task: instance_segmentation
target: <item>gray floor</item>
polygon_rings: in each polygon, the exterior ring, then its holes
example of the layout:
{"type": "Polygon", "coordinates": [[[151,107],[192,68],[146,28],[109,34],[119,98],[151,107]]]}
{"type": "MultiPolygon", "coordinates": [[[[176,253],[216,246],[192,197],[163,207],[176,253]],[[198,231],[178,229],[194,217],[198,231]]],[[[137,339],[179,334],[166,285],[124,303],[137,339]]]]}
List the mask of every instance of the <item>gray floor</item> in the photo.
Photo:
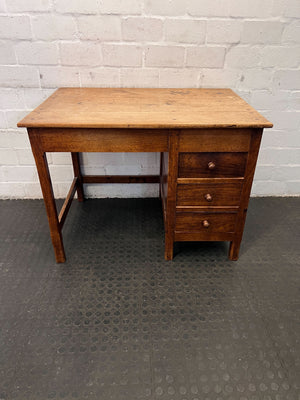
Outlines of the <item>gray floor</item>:
{"type": "Polygon", "coordinates": [[[44,207],[42,201],[0,201],[0,399],[102,399],[118,399],[218,400],[222,399],[255,400],[300,399],[299,305],[300,261],[300,198],[266,198],[251,200],[239,262],[227,261],[228,243],[181,243],[176,245],[176,256],[173,262],[164,261],[163,231],[161,207],[158,199],[89,200],[82,204],[73,204],[64,229],[67,263],[55,264],[44,207]]]}

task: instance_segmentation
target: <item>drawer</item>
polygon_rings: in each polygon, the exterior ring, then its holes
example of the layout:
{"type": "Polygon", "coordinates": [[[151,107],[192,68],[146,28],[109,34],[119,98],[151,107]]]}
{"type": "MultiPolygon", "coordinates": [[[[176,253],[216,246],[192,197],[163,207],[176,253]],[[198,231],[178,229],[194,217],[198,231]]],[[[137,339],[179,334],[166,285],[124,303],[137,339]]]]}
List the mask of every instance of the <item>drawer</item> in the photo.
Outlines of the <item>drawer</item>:
{"type": "Polygon", "coordinates": [[[244,152],[249,152],[252,129],[236,129],[225,129],[182,129],[180,134],[179,145],[179,151],[182,152],[244,152]]]}
{"type": "Polygon", "coordinates": [[[206,233],[234,232],[236,223],[237,213],[233,212],[212,213],[202,212],[176,212],[176,219],[175,230],[185,232],[208,232],[206,233]]]}
{"type": "Polygon", "coordinates": [[[202,178],[225,177],[240,177],[244,176],[248,153],[244,152],[227,153],[211,152],[203,152],[199,153],[179,153],[179,165],[178,178],[202,178]]]}
{"type": "Polygon", "coordinates": [[[179,184],[177,187],[177,206],[238,206],[240,199],[242,187],[242,182],[235,182],[237,183],[199,184],[179,184]]]}

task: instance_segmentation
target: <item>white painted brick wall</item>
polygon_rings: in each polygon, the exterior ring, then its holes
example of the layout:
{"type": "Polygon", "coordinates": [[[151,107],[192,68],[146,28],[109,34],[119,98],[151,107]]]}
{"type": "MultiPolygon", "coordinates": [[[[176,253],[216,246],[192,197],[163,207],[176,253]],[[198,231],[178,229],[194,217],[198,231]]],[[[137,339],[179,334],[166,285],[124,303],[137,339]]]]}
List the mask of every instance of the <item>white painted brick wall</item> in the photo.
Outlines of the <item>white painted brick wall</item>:
{"type": "Polygon", "coordinates": [[[60,57],[62,65],[68,65],[89,66],[93,67],[103,63],[103,61],[101,49],[99,44],[94,42],[78,42],[66,43],[60,43],[60,57]]]}
{"type": "Polygon", "coordinates": [[[138,0],[129,0],[131,1],[117,0],[112,1],[110,0],[101,0],[99,9],[101,14],[118,14],[116,15],[124,14],[126,15],[131,14],[129,15],[141,14],[142,8],[142,1],[138,0]]]}
{"type": "Polygon", "coordinates": [[[4,41],[0,41],[0,57],[1,63],[6,64],[15,64],[16,62],[16,56],[13,48],[11,44],[11,43],[6,42],[4,41]]]}
{"type": "Polygon", "coordinates": [[[156,67],[167,67],[171,65],[173,67],[183,67],[185,51],[184,47],[177,46],[171,45],[155,45],[146,47],[145,62],[145,66],[156,67]]]}
{"type": "MultiPolygon", "coordinates": [[[[54,11],[61,13],[72,14],[70,13],[79,14],[96,14],[99,10],[99,1],[93,0],[71,0],[73,1],[65,0],[53,0],[54,11]]],[[[8,2],[11,0],[5,0],[8,2]]],[[[21,1],[23,0],[19,0],[17,1],[21,1]]]]}
{"type": "Polygon", "coordinates": [[[188,47],[186,51],[186,67],[221,68],[224,66],[224,60],[225,56],[226,48],[221,46],[196,46],[198,47],[192,46],[194,47],[188,47]]]}
{"type": "Polygon", "coordinates": [[[300,43],[300,20],[297,20],[285,26],[283,34],[282,39],[284,43],[300,43]]]}
{"type": "MultiPolygon", "coordinates": [[[[253,0],[249,1],[245,0],[239,1],[233,0],[229,2],[229,15],[232,17],[240,17],[248,19],[251,18],[264,19],[269,20],[273,15],[277,16],[281,16],[281,11],[276,9],[278,3],[282,3],[282,0],[266,0],[263,1],[259,0],[253,0]],[[274,8],[275,14],[272,13],[274,8]]],[[[289,0],[283,0],[284,2],[289,0]]],[[[227,1],[224,3],[228,3],[227,1]]]]}
{"type": "Polygon", "coordinates": [[[82,16],[77,19],[79,35],[82,40],[94,40],[102,42],[107,41],[118,41],[122,39],[121,30],[121,18],[117,16],[103,15],[95,15],[97,16],[91,15],[93,16],[82,16]]]}
{"type": "Polygon", "coordinates": [[[18,63],[18,64],[22,64],[27,65],[25,64],[44,65],[42,64],[51,65],[56,65],[59,56],[58,47],[56,43],[48,42],[35,42],[23,41],[16,44],[15,47],[15,51],[18,63]]]}
{"type": "Polygon", "coordinates": [[[122,19],[122,32],[123,40],[128,41],[132,41],[136,42],[138,37],[138,41],[143,42],[154,42],[162,40],[163,32],[163,20],[156,18],[132,17],[122,19]]]}
{"type": "Polygon", "coordinates": [[[186,13],[186,5],[184,1],[180,0],[145,0],[144,3],[144,11],[146,15],[150,15],[171,16],[176,16],[180,17],[186,13]]]}
{"type": "Polygon", "coordinates": [[[197,43],[201,44],[205,42],[206,34],[206,21],[198,20],[187,19],[166,19],[164,24],[164,28],[165,40],[170,42],[183,43],[197,43]]]}
{"type": "MultiPolygon", "coordinates": [[[[105,68],[99,67],[101,68],[93,68],[93,71],[89,68],[82,68],[80,72],[80,79],[82,87],[120,87],[120,72],[118,68],[111,68],[107,67],[105,68]]],[[[142,71],[139,68],[138,71],[142,71]]],[[[130,69],[125,69],[126,71],[130,69]]]]}
{"type": "Polygon", "coordinates": [[[143,68],[145,69],[139,68],[124,68],[119,72],[121,73],[120,80],[120,85],[123,87],[159,87],[159,69],[143,68]]]}
{"type": "Polygon", "coordinates": [[[22,1],[18,0],[16,1],[12,0],[14,1],[7,1],[6,3],[6,7],[8,12],[21,12],[19,13],[31,11],[32,12],[38,12],[49,11],[51,5],[50,0],[30,0],[22,1]]]}
{"type": "Polygon", "coordinates": [[[276,43],[280,43],[284,24],[278,21],[270,21],[266,22],[256,21],[244,21],[243,28],[241,38],[241,43],[248,43],[252,44],[254,43],[267,44],[272,43],[272,44],[276,43]]]}
{"type": "Polygon", "coordinates": [[[239,43],[241,35],[242,27],[242,23],[240,20],[228,19],[221,19],[217,20],[211,19],[207,21],[207,43],[214,43],[218,44],[223,43],[239,43]]]}
{"type": "Polygon", "coordinates": [[[80,19],[76,20],[74,17],[70,16],[59,15],[47,13],[48,14],[39,14],[38,16],[32,15],[31,22],[34,40],[54,41],[55,40],[74,40],[78,37],[77,22],[80,29],[80,19]]]}
{"type": "Polygon", "coordinates": [[[121,65],[124,67],[142,66],[142,47],[130,44],[103,44],[102,48],[103,58],[103,66],[119,67],[121,65]]]}
{"type": "Polygon", "coordinates": [[[227,17],[229,14],[229,10],[230,2],[221,0],[212,0],[208,1],[204,0],[189,0],[187,3],[187,12],[192,16],[199,16],[207,18],[212,17],[227,17]]]}
{"type": "Polygon", "coordinates": [[[30,21],[30,17],[21,15],[9,15],[0,15],[0,37],[3,38],[12,40],[19,39],[31,39],[32,37],[30,21]]]}
{"type": "MultiPolygon", "coordinates": [[[[48,97],[58,86],[109,87],[230,87],[274,123],[274,128],[264,133],[252,195],[300,195],[300,0],[294,0],[111,0],[0,0],[0,197],[41,198],[41,192],[26,130],[15,127],[18,120],[48,97]]],[[[84,172],[104,174],[154,174],[158,172],[159,158],[157,153],[100,154],[92,153],[80,155],[84,172]]],[[[64,153],[51,153],[48,157],[55,195],[62,198],[66,195],[72,178],[71,155],[64,153]]],[[[157,196],[157,185],[90,185],[85,189],[88,195],[93,197],[120,196],[157,196]]]]}
{"type": "Polygon", "coordinates": [[[78,67],[54,66],[40,66],[39,69],[40,84],[41,88],[57,88],[61,86],[76,87],[80,86],[80,79],[79,77],[80,73],[78,67]]]}

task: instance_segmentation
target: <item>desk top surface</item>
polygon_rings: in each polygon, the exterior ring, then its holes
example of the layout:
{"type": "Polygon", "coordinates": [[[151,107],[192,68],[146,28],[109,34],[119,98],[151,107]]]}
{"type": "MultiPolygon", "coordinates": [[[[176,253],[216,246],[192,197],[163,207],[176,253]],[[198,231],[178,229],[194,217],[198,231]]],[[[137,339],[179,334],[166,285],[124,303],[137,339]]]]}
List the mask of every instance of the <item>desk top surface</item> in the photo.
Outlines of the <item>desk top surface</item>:
{"type": "Polygon", "coordinates": [[[272,127],[272,124],[230,89],[144,89],[122,88],[61,88],[54,92],[50,97],[18,123],[18,127],[49,127],[72,128],[211,128],[231,127],[242,128],[248,127],[259,128],[272,127]]]}

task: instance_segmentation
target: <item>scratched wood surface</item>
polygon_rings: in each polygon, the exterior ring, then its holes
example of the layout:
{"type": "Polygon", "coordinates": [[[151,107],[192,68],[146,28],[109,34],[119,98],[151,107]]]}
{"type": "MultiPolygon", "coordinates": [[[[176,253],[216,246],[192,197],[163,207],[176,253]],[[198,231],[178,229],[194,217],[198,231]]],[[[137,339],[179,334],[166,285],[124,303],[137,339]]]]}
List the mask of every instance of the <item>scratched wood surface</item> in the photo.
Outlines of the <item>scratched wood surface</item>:
{"type": "Polygon", "coordinates": [[[267,120],[230,89],[144,89],[122,88],[62,88],[57,91],[38,107],[17,124],[21,127],[110,128],[212,128],[232,127],[241,128],[263,128],[272,127],[272,123],[267,120]]]}

